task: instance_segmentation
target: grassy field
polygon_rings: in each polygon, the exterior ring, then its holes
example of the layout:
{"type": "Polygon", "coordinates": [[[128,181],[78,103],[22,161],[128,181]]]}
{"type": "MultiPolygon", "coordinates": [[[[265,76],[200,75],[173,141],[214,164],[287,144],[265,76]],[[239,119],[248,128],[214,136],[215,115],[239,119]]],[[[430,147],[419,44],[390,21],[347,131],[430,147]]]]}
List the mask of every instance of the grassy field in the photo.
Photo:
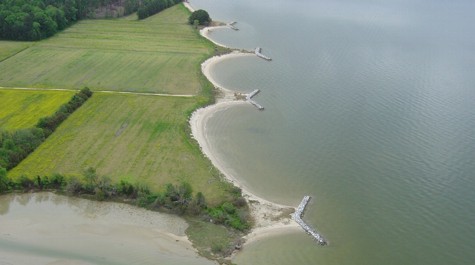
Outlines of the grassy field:
{"type": "Polygon", "coordinates": [[[143,21],[132,20],[128,17],[123,19],[107,20],[88,20],[82,21],[49,39],[39,42],[18,54],[0,62],[0,86],[78,89],[87,86],[93,90],[104,90],[127,91],[179,94],[199,94],[201,87],[199,80],[200,70],[198,62],[208,57],[215,50],[210,42],[198,37],[198,33],[186,23],[189,13],[181,3],[143,21]]]}
{"type": "Polygon", "coordinates": [[[6,41],[0,41],[0,62],[6,59],[7,58],[12,56],[31,46],[32,46],[33,43],[29,42],[6,41]]]}
{"type": "Polygon", "coordinates": [[[11,130],[27,128],[33,126],[38,122],[39,118],[51,115],[63,104],[67,102],[72,96],[75,93],[71,91],[42,91],[20,90],[9,90],[0,89],[0,128],[4,130],[11,130]]]}
{"type": "Polygon", "coordinates": [[[208,160],[203,157],[197,145],[191,143],[186,129],[188,125],[186,113],[196,106],[196,98],[174,98],[166,97],[96,93],[90,100],[74,113],[33,153],[15,168],[9,172],[9,176],[15,178],[23,174],[31,177],[56,173],[79,175],[87,167],[95,167],[99,174],[109,176],[115,181],[126,179],[132,182],[144,183],[155,189],[166,183],[188,181],[196,191],[202,191],[208,200],[215,202],[222,200],[226,193],[224,188],[228,186],[219,180],[219,176],[208,160]]]}
{"type": "MultiPolygon", "coordinates": [[[[197,144],[191,137],[187,118],[193,110],[212,100],[212,86],[201,73],[199,64],[215,52],[214,45],[200,36],[192,27],[186,24],[189,12],[180,4],[142,21],[137,21],[134,15],[122,19],[82,21],[52,38],[25,46],[15,43],[7,50],[0,46],[0,86],[72,89],[79,89],[87,86],[95,91],[104,90],[197,95],[193,97],[165,97],[161,96],[97,92],[81,107],[70,116],[31,154],[17,166],[8,172],[8,177],[18,180],[23,174],[31,178],[59,173],[69,176],[79,176],[88,167],[94,167],[100,175],[109,176],[115,183],[121,180],[145,184],[155,191],[167,183],[178,184],[183,181],[189,182],[195,192],[202,191],[209,205],[215,206],[234,197],[236,191],[230,183],[222,180],[220,174],[202,154],[197,144]]],[[[23,123],[35,124],[43,111],[51,111],[69,98],[73,92],[0,90],[0,127],[15,128],[23,123]],[[63,102],[59,98],[67,94],[63,102]]],[[[233,248],[240,233],[192,217],[187,233],[203,256],[218,258],[209,252],[226,252],[229,245],[233,248]]]]}
{"type": "MultiPolygon", "coordinates": [[[[186,23],[189,12],[180,4],[142,21],[133,20],[133,16],[122,19],[82,21],[54,37],[38,43],[16,55],[0,63],[0,86],[71,88],[80,88],[87,86],[94,90],[107,90],[185,94],[196,94],[195,98],[168,97],[105,93],[98,92],[64,122],[43,144],[16,167],[8,172],[9,177],[17,178],[23,175],[31,177],[56,173],[79,176],[86,167],[94,167],[100,175],[107,175],[115,181],[123,179],[133,182],[146,184],[157,190],[167,183],[189,182],[195,191],[201,191],[211,203],[218,203],[229,196],[227,189],[230,185],[221,181],[218,172],[202,154],[194,141],[190,139],[187,117],[192,110],[208,99],[202,89],[208,84],[200,72],[200,63],[214,51],[213,45],[199,36],[197,32],[186,23]]],[[[29,107],[34,108],[44,104],[40,102],[30,102],[29,107]]]]}

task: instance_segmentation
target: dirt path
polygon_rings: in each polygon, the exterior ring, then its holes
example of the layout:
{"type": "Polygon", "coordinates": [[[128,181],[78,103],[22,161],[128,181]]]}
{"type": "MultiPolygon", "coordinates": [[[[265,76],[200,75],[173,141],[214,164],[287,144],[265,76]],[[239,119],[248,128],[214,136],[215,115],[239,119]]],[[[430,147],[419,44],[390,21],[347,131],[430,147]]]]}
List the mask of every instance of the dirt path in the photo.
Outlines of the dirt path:
{"type": "MultiPolygon", "coordinates": [[[[122,91],[111,91],[104,90],[100,91],[93,91],[93,92],[97,93],[101,93],[122,94],[127,94],[138,95],[153,96],[174,97],[184,97],[189,98],[194,97],[197,95],[185,94],[175,94],[153,93],[136,92],[122,91]]],[[[9,90],[26,90],[47,91],[78,91],[80,90],[69,89],[65,89],[43,88],[28,88],[6,87],[0,87],[0,89],[9,90]]]]}

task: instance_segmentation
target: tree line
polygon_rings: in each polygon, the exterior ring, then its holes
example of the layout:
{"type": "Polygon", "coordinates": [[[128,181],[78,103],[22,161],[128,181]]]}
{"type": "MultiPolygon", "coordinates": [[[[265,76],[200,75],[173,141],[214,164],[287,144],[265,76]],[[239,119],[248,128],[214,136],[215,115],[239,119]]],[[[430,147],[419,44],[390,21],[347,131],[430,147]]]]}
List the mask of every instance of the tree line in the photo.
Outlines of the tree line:
{"type": "Polygon", "coordinates": [[[55,113],[47,117],[41,118],[33,128],[22,129],[11,132],[12,131],[0,131],[0,171],[2,168],[9,170],[17,165],[40,145],[64,120],[92,96],[92,92],[87,87],[82,89],[71,98],[67,103],[62,105],[55,113]]]}
{"type": "Polygon", "coordinates": [[[89,13],[102,6],[119,5],[124,7],[124,16],[137,11],[140,19],[156,14],[164,9],[181,2],[181,0],[0,0],[0,39],[31,41],[47,38],[64,29],[77,21],[88,17],[89,13]]]}
{"type": "Polygon", "coordinates": [[[143,19],[156,14],[165,9],[172,6],[182,2],[182,0],[142,0],[137,11],[137,14],[139,19],[143,19]]]}
{"type": "Polygon", "coordinates": [[[0,4],[0,38],[4,39],[21,40],[37,40],[52,36],[58,31],[63,29],[75,21],[80,17],[78,5],[74,0],[48,0],[44,1],[36,0],[3,0],[0,4]]]}
{"type": "Polygon", "coordinates": [[[133,184],[125,180],[114,183],[108,176],[101,176],[97,173],[95,168],[89,167],[83,171],[82,176],[66,176],[59,174],[54,174],[50,176],[38,176],[31,178],[23,175],[16,180],[7,178],[7,170],[0,168],[0,194],[11,191],[30,191],[53,190],[71,195],[78,196],[100,200],[107,200],[120,201],[132,203],[138,206],[154,210],[162,210],[181,215],[197,216],[204,220],[227,226],[240,231],[250,228],[247,202],[242,196],[240,188],[236,188],[231,192],[233,199],[213,207],[208,206],[205,197],[202,192],[194,193],[191,185],[186,182],[175,184],[168,183],[163,187],[161,192],[153,192],[145,184],[133,184]]]}

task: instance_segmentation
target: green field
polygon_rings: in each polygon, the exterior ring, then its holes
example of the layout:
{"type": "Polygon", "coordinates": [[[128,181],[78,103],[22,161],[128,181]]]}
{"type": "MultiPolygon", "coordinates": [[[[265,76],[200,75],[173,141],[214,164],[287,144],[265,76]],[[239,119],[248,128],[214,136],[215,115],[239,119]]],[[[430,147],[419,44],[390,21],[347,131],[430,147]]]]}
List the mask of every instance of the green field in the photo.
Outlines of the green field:
{"type": "MultiPolygon", "coordinates": [[[[200,63],[214,52],[214,46],[200,36],[187,22],[189,12],[180,4],[142,21],[133,20],[133,16],[112,20],[88,20],[80,22],[54,37],[37,43],[24,51],[0,63],[0,86],[76,89],[87,86],[96,91],[103,90],[181,94],[192,94],[196,97],[168,97],[96,92],[84,105],[67,118],[44,143],[17,166],[8,172],[9,177],[16,178],[25,175],[31,178],[56,173],[67,175],[81,175],[85,168],[94,167],[100,175],[105,175],[116,181],[124,179],[134,183],[145,183],[155,190],[167,183],[189,182],[195,191],[201,191],[211,203],[217,203],[228,197],[227,184],[221,181],[219,174],[208,159],[204,158],[196,143],[191,139],[187,119],[190,112],[208,99],[203,90],[207,83],[200,71],[200,63]]],[[[31,102],[28,106],[32,108],[44,105],[40,102],[31,102]]],[[[19,94],[25,91],[14,91],[19,94]]]]}
{"type": "Polygon", "coordinates": [[[97,93],[67,119],[42,145],[25,160],[9,172],[9,176],[15,178],[23,174],[32,177],[39,175],[50,175],[55,172],[70,175],[80,175],[84,169],[91,166],[97,169],[99,174],[108,176],[117,182],[121,179],[147,184],[152,188],[156,189],[167,183],[179,183],[183,181],[189,182],[196,191],[202,191],[208,200],[216,202],[224,198],[225,191],[215,171],[208,160],[204,158],[195,144],[190,144],[189,135],[185,132],[188,125],[186,113],[196,106],[196,98],[176,98],[153,96],[123,95],[104,93],[97,93]]]}
{"type": "Polygon", "coordinates": [[[208,57],[213,51],[213,45],[205,39],[198,37],[198,33],[186,23],[189,13],[181,3],[143,21],[130,20],[131,17],[111,20],[88,20],[82,21],[49,39],[39,42],[18,54],[0,62],[0,86],[11,87],[26,87],[49,88],[78,89],[87,86],[93,90],[131,91],[176,94],[197,94],[201,91],[199,62],[208,57]]]}
{"type": "MultiPolygon", "coordinates": [[[[8,172],[8,177],[21,182],[23,175],[33,179],[58,173],[68,176],[81,176],[86,168],[93,167],[100,176],[110,177],[116,183],[123,180],[136,184],[144,184],[154,191],[162,190],[167,183],[179,184],[184,181],[190,183],[195,193],[202,191],[209,206],[218,206],[224,201],[231,201],[237,194],[232,184],[223,180],[220,174],[203,155],[197,143],[190,136],[188,117],[193,110],[212,100],[212,85],[205,79],[200,70],[200,63],[215,52],[214,45],[200,36],[187,22],[189,11],[180,4],[142,21],[137,21],[135,15],[113,20],[87,20],[79,22],[52,38],[20,47],[23,43],[13,43],[8,50],[1,48],[0,56],[0,87],[23,87],[65,89],[80,89],[86,86],[95,91],[94,95],[64,121],[39,147],[18,165],[8,172]],[[121,94],[114,91],[164,93],[176,95],[195,95],[192,97],[175,97],[133,94],[121,94]],[[113,91],[106,93],[100,90],[113,91]]],[[[64,91],[30,91],[1,89],[0,94],[0,127],[15,129],[36,123],[40,117],[50,114],[69,99],[74,92],[64,91]]],[[[203,255],[214,258],[210,251],[233,248],[236,240],[241,234],[192,217],[187,233],[203,255]]]]}
{"type": "Polygon", "coordinates": [[[0,128],[4,130],[11,130],[22,129],[32,127],[37,123],[40,118],[48,116],[54,113],[59,107],[70,99],[74,93],[73,91],[41,91],[0,89],[0,128]]]}
{"type": "Polygon", "coordinates": [[[18,53],[31,46],[32,46],[33,43],[29,42],[7,41],[0,41],[0,62],[6,59],[7,58],[12,56],[18,53]]]}

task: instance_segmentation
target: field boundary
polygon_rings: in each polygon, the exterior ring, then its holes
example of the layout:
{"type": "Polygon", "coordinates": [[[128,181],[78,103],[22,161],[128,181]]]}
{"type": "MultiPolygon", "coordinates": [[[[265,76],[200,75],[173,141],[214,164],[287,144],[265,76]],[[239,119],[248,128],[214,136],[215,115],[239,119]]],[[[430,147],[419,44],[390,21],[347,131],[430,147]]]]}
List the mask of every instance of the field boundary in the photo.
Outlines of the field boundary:
{"type": "MultiPolygon", "coordinates": [[[[155,93],[138,92],[124,91],[117,91],[99,90],[97,91],[93,90],[94,93],[100,93],[121,94],[126,94],[139,95],[152,96],[173,97],[181,97],[190,98],[195,97],[198,95],[188,94],[177,94],[155,93]]],[[[80,89],[67,89],[45,88],[30,88],[8,87],[1,87],[0,85],[0,90],[22,90],[43,91],[72,91],[77,92],[75,91],[80,91],[80,89]]]]}
{"type": "Polygon", "coordinates": [[[1,63],[11,58],[24,51],[30,48],[34,45],[37,43],[33,44],[30,46],[28,46],[8,56],[2,59],[0,59],[0,63],[1,63]]]}

